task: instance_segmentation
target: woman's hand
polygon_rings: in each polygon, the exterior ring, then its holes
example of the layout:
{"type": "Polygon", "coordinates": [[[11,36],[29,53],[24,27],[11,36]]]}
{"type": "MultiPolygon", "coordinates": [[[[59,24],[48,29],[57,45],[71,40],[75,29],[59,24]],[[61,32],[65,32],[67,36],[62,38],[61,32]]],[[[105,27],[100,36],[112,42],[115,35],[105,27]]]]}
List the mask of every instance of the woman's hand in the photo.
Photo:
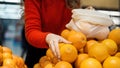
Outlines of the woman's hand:
{"type": "Polygon", "coordinates": [[[68,43],[72,43],[68,41],[62,37],[58,35],[50,33],[50,35],[49,33],[46,37],[46,41],[48,44],[54,55],[59,59],[60,57],[60,55],[58,43],[61,42],[68,43]]]}

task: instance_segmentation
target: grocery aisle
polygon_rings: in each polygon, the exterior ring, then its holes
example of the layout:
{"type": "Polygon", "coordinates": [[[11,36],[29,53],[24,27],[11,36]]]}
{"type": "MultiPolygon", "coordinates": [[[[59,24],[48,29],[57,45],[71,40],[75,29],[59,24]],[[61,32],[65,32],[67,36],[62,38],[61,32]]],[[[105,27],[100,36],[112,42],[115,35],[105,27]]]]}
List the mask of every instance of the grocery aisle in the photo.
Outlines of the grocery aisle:
{"type": "Polygon", "coordinates": [[[21,56],[22,49],[21,46],[21,41],[17,41],[15,37],[16,37],[15,26],[14,25],[10,25],[9,24],[8,29],[5,34],[5,39],[3,45],[9,47],[11,49],[13,53],[19,56],[21,56]]]}
{"type": "Polygon", "coordinates": [[[4,41],[2,45],[5,46],[9,47],[12,51],[13,53],[19,56],[21,56],[22,49],[21,46],[21,32],[22,26],[18,26],[16,27],[17,22],[16,24],[16,22],[20,21],[16,19],[17,20],[7,19],[3,20],[5,19],[2,20],[3,23],[7,23],[7,27],[3,36],[4,36],[4,41]],[[6,22],[12,22],[10,24],[6,22]]]}
{"type": "Polygon", "coordinates": [[[1,33],[0,39],[2,42],[1,44],[4,46],[6,46],[10,48],[14,54],[19,55],[17,56],[21,56],[23,50],[21,46],[22,46],[21,43],[21,30],[23,25],[24,24],[20,22],[21,15],[22,11],[21,0],[4,0],[6,1],[0,0],[0,23],[1,31],[0,29],[1,33]]]}

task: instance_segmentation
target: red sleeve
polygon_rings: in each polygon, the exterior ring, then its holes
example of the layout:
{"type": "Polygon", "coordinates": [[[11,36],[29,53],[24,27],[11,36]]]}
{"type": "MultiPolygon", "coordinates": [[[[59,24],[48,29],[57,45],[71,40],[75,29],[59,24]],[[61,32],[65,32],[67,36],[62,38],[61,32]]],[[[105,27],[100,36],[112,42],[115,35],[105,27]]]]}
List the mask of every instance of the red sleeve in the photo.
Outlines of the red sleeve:
{"type": "Polygon", "coordinates": [[[46,36],[48,33],[49,32],[42,32],[41,29],[42,31],[41,27],[42,29],[41,24],[41,20],[39,11],[40,9],[40,0],[25,0],[25,33],[27,41],[33,46],[39,48],[48,48],[47,44],[45,40],[46,36]]]}

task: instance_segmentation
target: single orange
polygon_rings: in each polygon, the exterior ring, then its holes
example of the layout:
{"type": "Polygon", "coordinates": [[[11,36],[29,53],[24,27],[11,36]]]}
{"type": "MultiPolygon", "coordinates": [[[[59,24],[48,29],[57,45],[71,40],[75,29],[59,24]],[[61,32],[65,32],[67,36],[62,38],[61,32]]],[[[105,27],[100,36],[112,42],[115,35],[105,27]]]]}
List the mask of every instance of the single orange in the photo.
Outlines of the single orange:
{"type": "Polygon", "coordinates": [[[71,64],[65,61],[60,61],[53,67],[56,68],[73,68],[71,64]]]}
{"type": "Polygon", "coordinates": [[[39,64],[40,63],[35,63],[37,64],[34,64],[33,68],[41,68],[39,64]]]}
{"type": "Polygon", "coordinates": [[[113,56],[111,56],[107,58],[106,59],[103,64],[103,68],[120,68],[120,58],[113,56]]]}
{"type": "Polygon", "coordinates": [[[89,50],[88,53],[90,57],[93,57],[97,59],[98,61],[103,62],[109,55],[108,50],[107,52],[107,47],[103,45],[105,44],[100,43],[97,43],[93,45],[92,45],[89,50]]]}
{"type": "Polygon", "coordinates": [[[87,53],[88,53],[88,51],[92,45],[96,44],[97,43],[99,42],[95,40],[91,40],[87,41],[87,42],[84,48],[84,52],[87,53]]]}
{"type": "Polygon", "coordinates": [[[108,52],[110,55],[114,55],[117,51],[118,50],[118,46],[117,46],[116,42],[111,39],[106,39],[102,41],[103,45],[104,43],[107,48],[108,52]]]}
{"type": "Polygon", "coordinates": [[[102,66],[100,62],[94,58],[88,58],[84,60],[83,59],[83,63],[82,61],[81,64],[79,68],[102,68],[102,66]]]}
{"type": "Polygon", "coordinates": [[[65,38],[66,39],[67,39],[70,31],[68,29],[64,29],[61,33],[61,36],[65,38]]]}
{"type": "Polygon", "coordinates": [[[114,29],[109,33],[108,38],[113,40],[118,44],[116,45],[120,45],[120,28],[116,29],[114,29]]]}
{"type": "Polygon", "coordinates": [[[72,42],[72,43],[77,49],[78,50],[84,47],[86,43],[87,39],[85,35],[81,32],[77,32],[73,30],[71,30],[68,36],[68,39],[67,40],[72,42]]]}
{"type": "Polygon", "coordinates": [[[81,54],[79,54],[75,62],[75,68],[80,68],[80,65],[82,61],[90,57],[88,56],[90,55],[83,53],[81,54]]]}
{"type": "Polygon", "coordinates": [[[60,50],[60,56],[61,58],[60,59],[64,61],[66,61],[72,63],[76,60],[78,54],[77,50],[73,45],[69,44],[63,44],[65,45],[61,47],[60,50]]]}

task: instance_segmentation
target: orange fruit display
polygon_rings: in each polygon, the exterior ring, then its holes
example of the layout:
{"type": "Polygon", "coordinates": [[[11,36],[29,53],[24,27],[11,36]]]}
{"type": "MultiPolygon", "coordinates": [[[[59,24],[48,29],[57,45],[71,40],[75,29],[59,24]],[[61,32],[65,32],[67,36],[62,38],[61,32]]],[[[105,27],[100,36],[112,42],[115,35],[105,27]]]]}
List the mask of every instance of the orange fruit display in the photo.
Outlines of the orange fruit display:
{"type": "Polygon", "coordinates": [[[105,45],[101,43],[97,43],[93,45],[92,45],[89,50],[88,53],[90,57],[93,57],[99,61],[102,62],[109,56],[109,54],[107,50],[107,48],[108,47],[104,46],[105,45]]]}
{"type": "Polygon", "coordinates": [[[111,55],[114,55],[117,51],[118,47],[116,43],[116,42],[111,39],[106,39],[102,41],[103,45],[104,43],[106,47],[107,46],[108,53],[111,55]]]}
{"type": "Polygon", "coordinates": [[[113,40],[118,44],[116,45],[120,45],[120,28],[116,29],[114,29],[109,33],[108,38],[113,40]]]}
{"type": "Polygon", "coordinates": [[[0,47],[0,68],[27,68],[27,66],[24,62],[23,58],[15,55],[16,54],[13,54],[11,49],[9,47],[1,46],[0,47]]]}
{"type": "Polygon", "coordinates": [[[61,32],[61,36],[72,43],[68,44],[61,42],[58,43],[60,55],[60,58],[58,58],[55,56],[50,48],[48,48],[47,52],[46,50],[46,55],[40,58],[39,62],[34,65],[35,67],[36,68],[120,68],[120,52],[119,54],[120,48],[120,41],[119,37],[120,37],[119,33],[120,29],[114,29],[109,33],[107,38],[102,40],[98,40],[94,38],[87,38],[82,32],[78,32],[74,30],[65,29],[61,32]]]}
{"type": "Polygon", "coordinates": [[[100,62],[94,58],[88,58],[84,60],[83,59],[83,63],[82,61],[81,64],[79,68],[102,68],[102,66],[100,62]]]}
{"type": "Polygon", "coordinates": [[[120,68],[120,58],[113,56],[108,57],[106,60],[105,60],[103,64],[103,68],[120,68]]]}
{"type": "Polygon", "coordinates": [[[65,61],[60,61],[53,67],[56,68],[73,68],[71,64],[65,61]]]}

